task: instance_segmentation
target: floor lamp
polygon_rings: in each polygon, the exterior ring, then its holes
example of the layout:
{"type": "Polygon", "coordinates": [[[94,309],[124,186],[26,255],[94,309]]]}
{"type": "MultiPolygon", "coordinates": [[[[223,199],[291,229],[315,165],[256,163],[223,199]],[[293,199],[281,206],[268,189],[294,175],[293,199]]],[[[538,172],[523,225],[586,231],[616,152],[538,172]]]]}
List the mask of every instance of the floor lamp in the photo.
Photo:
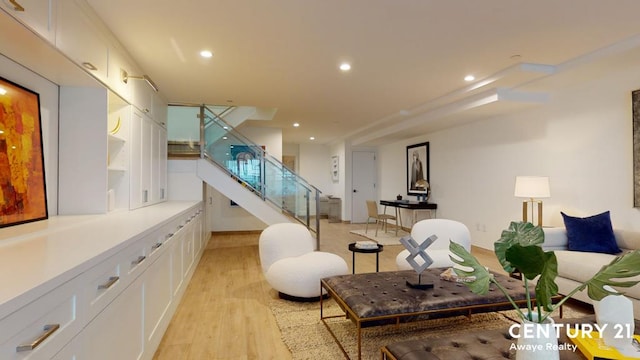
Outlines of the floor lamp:
{"type": "Polygon", "coordinates": [[[549,177],[533,176],[517,176],[515,182],[515,189],[514,193],[515,197],[525,198],[529,199],[523,201],[522,209],[523,219],[524,223],[528,221],[528,208],[531,207],[531,214],[532,222],[533,224],[534,210],[534,204],[537,208],[538,226],[542,226],[542,201],[537,199],[550,197],[549,177]]]}

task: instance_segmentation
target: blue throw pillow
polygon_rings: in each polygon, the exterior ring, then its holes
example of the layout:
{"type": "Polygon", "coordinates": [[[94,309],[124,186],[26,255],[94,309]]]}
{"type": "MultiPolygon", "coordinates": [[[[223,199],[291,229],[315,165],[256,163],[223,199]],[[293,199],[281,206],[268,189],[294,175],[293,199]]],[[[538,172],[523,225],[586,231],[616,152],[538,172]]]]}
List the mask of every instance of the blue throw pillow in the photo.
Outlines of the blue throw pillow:
{"type": "Polygon", "coordinates": [[[617,254],[621,251],[616,242],[610,218],[610,211],[588,217],[582,218],[569,216],[562,212],[561,213],[563,217],[568,239],[568,249],[573,251],[592,252],[612,254],[617,254]]]}

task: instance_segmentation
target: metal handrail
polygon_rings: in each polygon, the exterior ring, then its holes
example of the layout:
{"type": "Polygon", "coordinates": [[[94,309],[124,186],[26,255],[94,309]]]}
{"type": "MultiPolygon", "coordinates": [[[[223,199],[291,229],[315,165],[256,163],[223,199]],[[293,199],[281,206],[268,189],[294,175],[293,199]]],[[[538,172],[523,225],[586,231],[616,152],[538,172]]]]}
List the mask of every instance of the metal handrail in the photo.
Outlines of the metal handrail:
{"type": "Polygon", "coordinates": [[[221,115],[230,111],[230,107],[224,110],[221,114],[217,114],[204,104],[200,108],[200,157],[214,164],[231,176],[239,180],[255,194],[261,197],[262,200],[267,201],[282,211],[291,212],[281,204],[278,204],[267,196],[266,169],[267,162],[279,169],[284,169],[294,177],[296,185],[302,187],[306,201],[306,218],[304,222],[299,219],[293,214],[294,218],[305,225],[310,230],[316,233],[317,248],[319,249],[320,229],[319,214],[320,216],[320,206],[319,199],[321,191],[305,179],[291,169],[287,168],[280,160],[270,155],[261,147],[253,142],[224,120],[221,115]],[[259,189],[243,179],[239,175],[234,173],[223,164],[218,163],[214,157],[208,153],[206,140],[205,131],[212,124],[216,122],[229,134],[242,143],[237,145],[246,145],[260,151],[261,172],[259,189]],[[315,194],[315,208],[316,213],[315,220],[315,232],[311,225],[311,221],[309,213],[310,209],[310,196],[313,191],[315,194]],[[211,119],[210,123],[205,123],[207,119],[211,119]]]}

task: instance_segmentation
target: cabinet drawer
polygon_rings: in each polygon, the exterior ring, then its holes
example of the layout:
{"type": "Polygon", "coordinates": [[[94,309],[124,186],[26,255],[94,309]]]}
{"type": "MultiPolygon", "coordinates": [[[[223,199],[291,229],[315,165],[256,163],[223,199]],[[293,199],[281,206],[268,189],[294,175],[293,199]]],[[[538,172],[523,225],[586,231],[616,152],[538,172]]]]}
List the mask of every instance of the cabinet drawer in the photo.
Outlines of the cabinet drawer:
{"type": "Polygon", "coordinates": [[[124,288],[123,284],[127,281],[122,278],[120,257],[115,255],[94,267],[85,274],[86,283],[84,290],[88,312],[87,321],[91,320],[119,294],[124,288]]]}
{"type": "Polygon", "coordinates": [[[78,281],[74,279],[46,294],[0,321],[0,358],[4,360],[24,359],[42,359],[51,358],[78,333],[82,326],[82,321],[78,315],[82,313],[76,305],[83,303],[78,298],[77,290],[79,286],[78,281]]]}
{"type": "Polygon", "coordinates": [[[140,241],[133,245],[132,245],[123,251],[123,255],[121,259],[121,267],[123,275],[128,277],[125,286],[133,280],[140,274],[141,274],[148,265],[149,262],[147,258],[148,254],[144,241],[140,241]]]}

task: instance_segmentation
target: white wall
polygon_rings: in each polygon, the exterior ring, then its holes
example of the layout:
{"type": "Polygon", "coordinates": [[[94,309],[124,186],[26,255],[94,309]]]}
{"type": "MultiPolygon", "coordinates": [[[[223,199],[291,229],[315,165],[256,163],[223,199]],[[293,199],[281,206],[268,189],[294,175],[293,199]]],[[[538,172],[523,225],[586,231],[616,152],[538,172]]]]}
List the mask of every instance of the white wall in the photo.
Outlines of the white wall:
{"type": "Polygon", "coordinates": [[[59,89],[57,85],[16,63],[0,54],[0,76],[29,89],[39,94],[40,102],[42,132],[44,161],[46,184],[48,215],[53,216],[57,215],[58,181],[58,113],[59,89]]]}
{"type": "Polygon", "coordinates": [[[586,84],[582,83],[554,93],[549,104],[511,116],[489,119],[380,147],[380,161],[381,197],[388,198],[405,193],[405,146],[425,141],[430,141],[432,202],[438,203],[438,217],[460,220],[470,228],[474,245],[492,249],[493,243],[512,220],[521,220],[521,200],[513,196],[515,176],[520,175],[550,176],[551,198],[544,200],[544,225],[563,226],[560,211],[579,216],[588,216],[610,209],[614,228],[640,231],[640,209],[633,208],[631,91],[640,87],[640,66],[623,71],[613,69],[604,77],[586,84]],[[404,174],[397,177],[392,174],[404,174]]]}
{"type": "Polygon", "coordinates": [[[299,151],[300,156],[298,168],[300,175],[311,184],[319,189],[324,196],[329,195],[335,195],[335,190],[331,178],[331,154],[327,146],[319,144],[299,144],[299,151]]]}
{"type": "Polygon", "coordinates": [[[182,201],[203,201],[203,181],[196,175],[197,169],[197,160],[168,160],[167,167],[168,200],[173,201],[179,200],[182,201]]]}

